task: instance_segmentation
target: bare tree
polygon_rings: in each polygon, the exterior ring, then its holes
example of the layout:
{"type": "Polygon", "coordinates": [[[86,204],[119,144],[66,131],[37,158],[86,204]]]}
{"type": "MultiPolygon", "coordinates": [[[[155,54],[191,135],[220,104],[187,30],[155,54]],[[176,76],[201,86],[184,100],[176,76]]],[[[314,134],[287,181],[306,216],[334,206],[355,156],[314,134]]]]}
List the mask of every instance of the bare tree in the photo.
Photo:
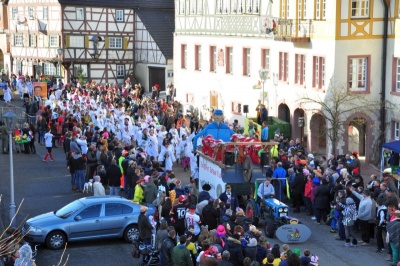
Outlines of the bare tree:
{"type": "MultiPolygon", "coordinates": [[[[338,142],[346,131],[348,123],[347,119],[351,115],[357,112],[362,112],[371,115],[374,121],[377,121],[377,114],[379,111],[380,102],[371,99],[370,95],[367,95],[354,92],[348,90],[345,84],[336,85],[332,81],[330,88],[324,93],[314,93],[310,95],[307,93],[298,96],[298,101],[306,107],[304,108],[313,112],[320,113],[324,118],[326,122],[325,132],[323,132],[328,138],[331,144],[331,152],[336,154],[338,142]]],[[[361,125],[366,122],[362,119],[357,119],[352,121],[352,123],[361,125]]],[[[379,128],[379,125],[372,125],[372,127],[379,128]]]]}

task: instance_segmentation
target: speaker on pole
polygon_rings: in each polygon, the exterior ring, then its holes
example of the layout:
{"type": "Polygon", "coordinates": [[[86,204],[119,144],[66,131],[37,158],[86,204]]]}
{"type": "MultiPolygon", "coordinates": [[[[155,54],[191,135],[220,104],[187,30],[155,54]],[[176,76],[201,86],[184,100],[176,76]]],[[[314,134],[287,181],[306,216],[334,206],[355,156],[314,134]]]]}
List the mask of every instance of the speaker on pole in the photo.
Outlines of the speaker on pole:
{"type": "Polygon", "coordinates": [[[248,110],[249,106],[247,105],[243,105],[243,113],[247,114],[249,112],[249,108],[248,110]]]}

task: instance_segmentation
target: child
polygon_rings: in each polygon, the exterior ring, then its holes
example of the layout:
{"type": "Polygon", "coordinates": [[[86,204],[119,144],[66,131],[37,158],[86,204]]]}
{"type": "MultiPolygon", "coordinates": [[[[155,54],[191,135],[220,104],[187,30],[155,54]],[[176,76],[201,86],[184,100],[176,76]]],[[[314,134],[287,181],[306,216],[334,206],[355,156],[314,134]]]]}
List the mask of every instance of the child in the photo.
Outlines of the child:
{"type": "Polygon", "coordinates": [[[309,249],[306,249],[304,252],[304,257],[303,255],[300,259],[300,264],[301,262],[300,266],[308,266],[311,261],[310,254],[311,254],[309,249]]]}
{"type": "Polygon", "coordinates": [[[310,259],[310,261],[309,266],[318,266],[319,260],[318,256],[314,255],[312,255],[310,259]]]}
{"type": "Polygon", "coordinates": [[[376,229],[377,227],[376,234],[377,248],[376,253],[380,253],[384,251],[384,245],[382,233],[386,226],[387,207],[383,204],[383,200],[379,198],[378,198],[376,202],[376,207],[378,208],[376,214],[376,229]]]}
{"type": "MultiPolygon", "coordinates": [[[[331,221],[331,228],[330,233],[336,233],[337,226],[337,222],[339,217],[339,212],[334,204],[331,204],[331,210],[328,220],[330,217],[331,221]]],[[[339,197],[336,197],[336,202],[338,202],[340,200],[339,197]]]]}
{"type": "Polygon", "coordinates": [[[286,254],[286,257],[292,256],[290,255],[293,253],[290,249],[289,245],[288,244],[284,244],[283,246],[282,244],[282,249],[283,249],[282,253],[286,254]]]}

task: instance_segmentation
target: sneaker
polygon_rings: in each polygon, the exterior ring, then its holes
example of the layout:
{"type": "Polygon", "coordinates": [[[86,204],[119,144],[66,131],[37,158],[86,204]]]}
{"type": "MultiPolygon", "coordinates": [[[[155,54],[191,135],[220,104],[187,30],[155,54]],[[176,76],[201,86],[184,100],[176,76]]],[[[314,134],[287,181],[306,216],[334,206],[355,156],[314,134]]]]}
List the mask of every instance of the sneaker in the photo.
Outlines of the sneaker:
{"type": "Polygon", "coordinates": [[[352,243],[351,242],[350,247],[357,247],[357,245],[352,243]]]}
{"type": "Polygon", "coordinates": [[[311,217],[312,220],[316,220],[316,217],[314,216],[311,217]]]}
{"type": "Polygon", "coordinates": [[[378,253],[382,253],[384,251],[381,249],[377,248],[375,252],[378,253]]]}
{"type": "Polygon", "coordinates": [[[54,159],[51,159],[51,161],[54,161],[54,159]]]}
{"type": "Polygon", "coordinates": [[[332,229],[331,228],[330,233],[336,233],[336,230],[332,229]]]}
{"type": "Polygon", "coordinates": [[[349,242],[347,243],[345,243],[345,247],[350,247],[351,245],[351,243],[349,242]]]}
{"type": "Polygon", "coordinates": [[[45,161],[47,160],[43,159],[44,162],[47,162],[45,161]]]}

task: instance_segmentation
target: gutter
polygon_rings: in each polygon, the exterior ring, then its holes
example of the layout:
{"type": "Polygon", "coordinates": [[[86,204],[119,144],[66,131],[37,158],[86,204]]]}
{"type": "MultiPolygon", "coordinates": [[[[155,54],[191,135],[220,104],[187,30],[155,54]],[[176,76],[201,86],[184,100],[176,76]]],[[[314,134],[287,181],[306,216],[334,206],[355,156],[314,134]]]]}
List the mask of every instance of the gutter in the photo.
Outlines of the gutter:
{"type": "Polygon", "coordinates": [[[382,63],[381,70],[382,72],[381,77],[382,77],[381,81],[380,114],[380,130],[379,143],[379,147],[381,147],[385,141],[386,115],[386,78],[387,66],[386,68],[387,62],[387,54],[388,32],[388,28],[389,12],[390,0],[382,0],[384,7],[383,35],[382,44],[382,63]]]}

